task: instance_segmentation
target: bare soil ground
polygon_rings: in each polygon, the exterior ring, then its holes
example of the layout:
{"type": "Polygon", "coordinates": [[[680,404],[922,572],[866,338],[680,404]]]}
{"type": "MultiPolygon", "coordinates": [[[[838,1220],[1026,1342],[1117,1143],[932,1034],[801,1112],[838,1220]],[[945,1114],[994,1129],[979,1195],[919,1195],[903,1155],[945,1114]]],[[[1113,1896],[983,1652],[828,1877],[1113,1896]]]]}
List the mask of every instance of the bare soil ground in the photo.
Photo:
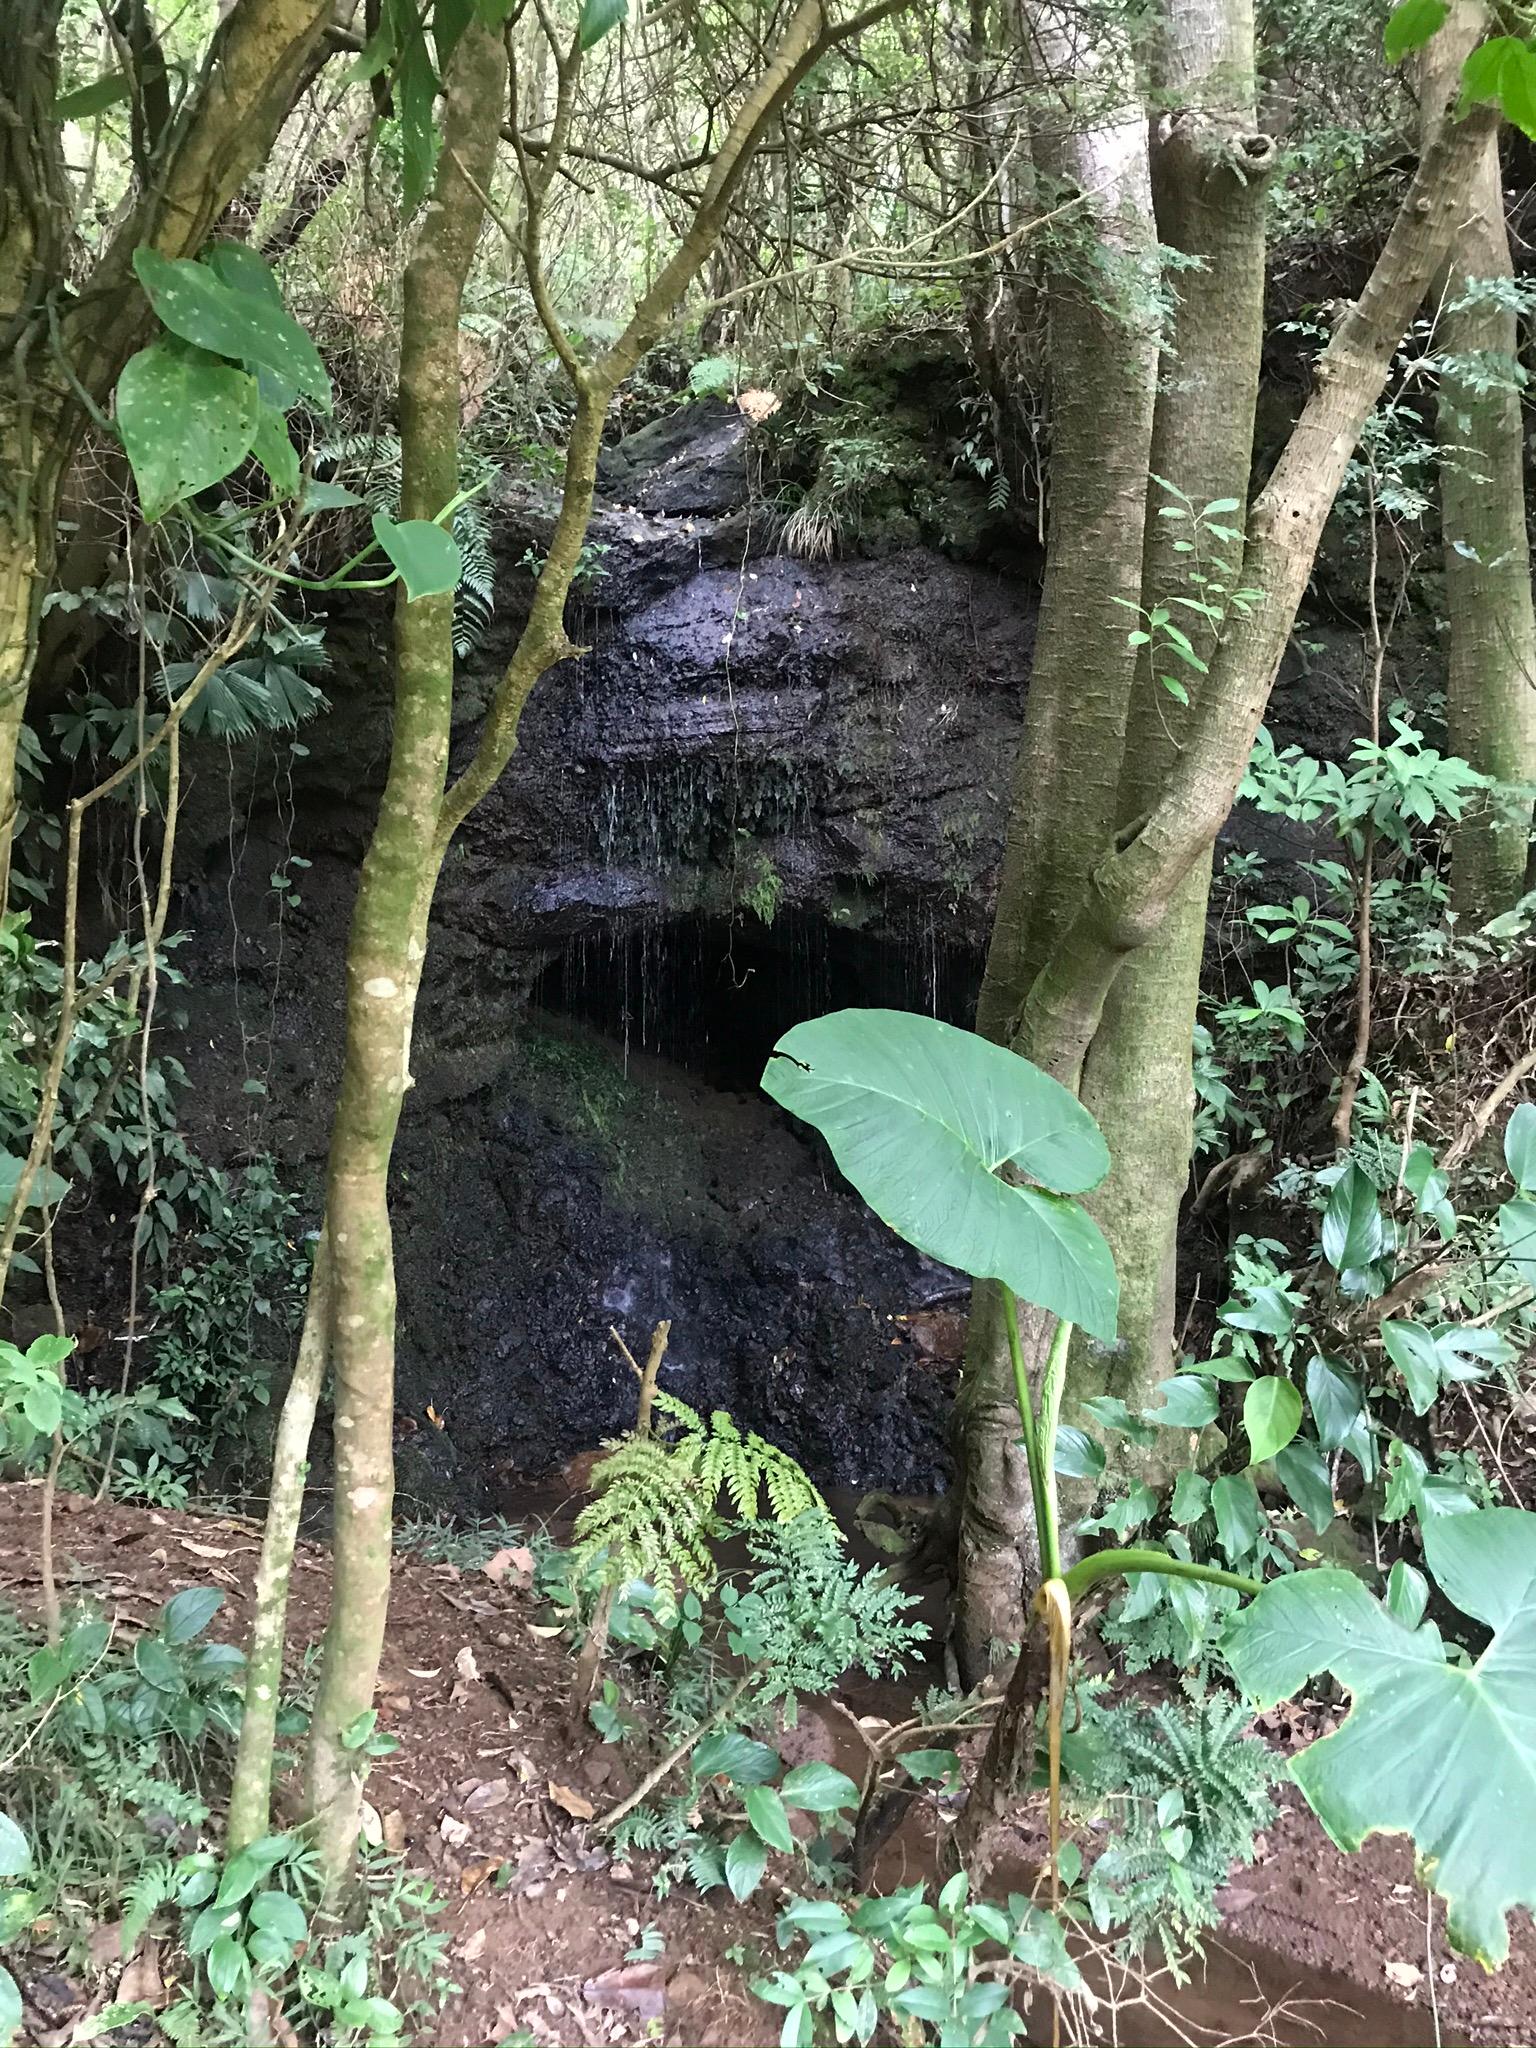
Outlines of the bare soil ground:
{"type": "MultiPolygon", "coordinates": [[[[658,1901],[643,1860],[612,1860],[590,1822],[630,1787],[622,1758],[593,1737],[572,1736],[565,1709],[572,1665],[513,1568],[500,1576],[404,1561],[396,1569],[379,1718],[401,1747],[376,1765],[368,1789],[383,1837],[440,1887],[457,1993],[444,2004],[429,2039],[440,2048],[487,2048],[519,2030],[560,2048],[660,2040],[677,2048],[766,2048],[778,2038],[778,2015],[750,1998],[745,1981],[773,1955],[772,1901],[741,1906],[680,1888],[658,1901]],[[654,1962],[625,1961],[643,1927],[659,1929],[665,1949],[654,1962]]],[[[1101,2036],[1129,2048],[1169,2041],[1273,2040],[1356,2048],[1413,2048],[1434,2042],[1536,2044],[1536,1932],[1520,1918],[1510,1965],[1496,1979],[1447,1951],[1403,1843],[1378,1840],[1348,1859],[1334,1850],[1290,1793],[1258,1863],[1228,1889],[1228,1919],[1204,1980],[1168,1997],[1176,2017],[1161,2024],[1100,2009],[1101,2036]]],[[[98,1602],[126,1630],[141,1625],[179,1587],[213,1582],[228,1595],[213,1632],[238,1641],[258,1533],[247,1521],[65,1500],[57,1534],[63,1589],[98,1602]]],[[[0,1486],[0,1599],[26,1612],[37,1604],[38,1488],[0,1486]]],[[[294,1669],[322,1629],[330,1563],[323,1547],[303,1545],[294,1576],[291,1638],[294,1669]]],[[[32,2040],[68,2041],[70,2015],[31,2011],[32,2040]]],[[[920,1836],[903,1850],[904,1875],[916,1876],[925,1856],[920,1836]]],[[[809,1720],[801,1742],[827,1744],[827,1726],[809,1720]]]]}

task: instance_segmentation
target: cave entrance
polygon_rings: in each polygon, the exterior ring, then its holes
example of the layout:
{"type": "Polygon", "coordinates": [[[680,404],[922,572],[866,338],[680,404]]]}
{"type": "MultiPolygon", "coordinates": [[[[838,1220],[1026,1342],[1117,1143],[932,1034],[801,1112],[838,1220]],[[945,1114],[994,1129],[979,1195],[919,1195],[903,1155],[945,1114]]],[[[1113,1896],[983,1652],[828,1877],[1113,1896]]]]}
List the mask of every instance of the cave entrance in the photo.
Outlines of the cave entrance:
{"type": "Polygon", "coordinates": [[[535,1006],[575,1018],[622,1043],[624,1049],[663,1057],[720,1089],[756,1094],[767,1057],[782,1034],[801,1020],[845,1007],[885,1007],[920,1010],[967,1027],[973,1019],[982,963],[971,949],[954,946],[927,922],[906,938],[878,936],[787,909],[770,922],[693,915],[582,937],[544,971],[531,992],[535,1006]]]}

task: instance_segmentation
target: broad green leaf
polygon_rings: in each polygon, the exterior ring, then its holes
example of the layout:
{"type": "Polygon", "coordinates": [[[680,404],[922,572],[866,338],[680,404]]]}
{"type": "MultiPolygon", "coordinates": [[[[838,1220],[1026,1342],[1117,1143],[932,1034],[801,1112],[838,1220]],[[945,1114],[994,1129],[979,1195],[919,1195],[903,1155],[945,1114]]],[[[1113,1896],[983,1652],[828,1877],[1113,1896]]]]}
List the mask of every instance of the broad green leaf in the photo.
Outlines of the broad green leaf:
{"type": "Polygon", "coordinates": [[[252,371],[265,367],[325,410],[332,403],[329,379],[314,343],[287,311],[275,289],[256,284],[249,263],[262,261],[250,251],[244,260],[230,258],[224,244],[218,259],[223,275],[210,263],[165,257],[145,245],[134,252],[134,269],[158,317],[171,332],[194,347],[229,358],[252,371]]]}
{"type": "Polygon", "coordinates": [[[1428,1597],[1428,1583],[1423,1574],[1403,1559],[1398,1559],[1393,1565],[1388,1579],[1386,1605],[1394,1617],[1410,1629],[1416,1628],[1423,1619],[1428,1597]]]}
{"type": "Polygon", "coordinates": [[[209,245],[202,260],[221,282],[231,289],[281,308],[283,304],[280,286],[270,266],[260,254],[248,244],[231,241],[220,241],[209,245]]]}
{"type": "Polygon", "coordinates": [[[22,2001],[16,1981],[10,1972],[0,1964],[0,2048],[8,2048],[22,2024],[24,2016],[22,2001]]]}
{"type": "Polygon", "coordinates": [[[756,1889],[766,1867],[767,1851],[762,1841],[749,1828],[735,1836],[727,1847],[725,1859],[726,1882],[737,1901],[745,1900],[756,1889]]]}
{"type": "Polygon", "coordinates": [[[1381,1252],[1384,1240],[1377,1190],[1371,1180],[1357,1164],[1348,1164],[1333,1187],[1322,1221],[1321,1242],[1324,1256],[1336,1271],[1347,1272],[1369,1265],[1381,1252]]]}
{"type": "Polygon", "coordinates": [[[722,1776],[738,1786],[767,1783],[777,1776],[781,1763],[778,1753],[769,1745],[754,1739],[739,1730],[726,1729],[706,1736],[699,1744],[694,1756],[694,1770],[699,1777],[722,1776]]]}
{"type": "Polygon", "coordinates": [[[399,123],[402,161],[402,209],[407,219],[416,212],[431,182],[437,162],[438,134],[434,117],[439,83],[425,36],[417,26],[405,39],[397,57],[394,85],[394,104],[399,123]]]}
{"type": "Polygon", "coordinates": [[[1163,1396],[1163,1406],[1142,1410],[1143,1420],[1158,1426],[1192,1430],[1202,1429],[1215,1420],[1218,1410],[1218,1400],[1215,1388],[1210,1381],[1192,1374],[1180,1374],[1162,1382],[1156,1390],[1163,1396]]]}
{"type": "Polygon", "coordinates": [[[1103,1428],[1114,1433],[1125,1435],[1138,1445],[1145,1447],[1156,1441],[1155,1430],[1131,1414],[1124,1400],[1116,1396],[1104,1395],[1092,1397],[1082,1403],[1082,1411],[1096,1421],[1103,1428]]]}
{"type": "Polygon", "coordinates": [[[146,1683],[160,1693],[174,1695],[185,1691],[185,1682],[179,1667],[162,1642],[154,1637],[144,1636],[139,1639],[134,1650],[134,1665],[146,1683]]]}
{"type": "Polygon", "coordinates": [[[780,1791],[784,1804],[815,1813],[827,1813],[859,1805],[859,1789],[847,1775],[824,1762],[812,1761],[792,1769],[782,1781],[780,1791]]]}
{"type": "Polygon", "coordinates": [[[44,1333],[35,1338],[28,1347],[25,1356],[27,1363],[35,1367],[55,1370],[76,1350],[76,1337],[44,1333]]]}
{"type": "Polygon", "coordinates": [[[1502,1204],[1498,1213],[1499,1235],[1509,1259],[1525,1285],[1536,1285],[1536,1201],[1516,1200],[1502,1204]]]}
{"type": "Polygon", "coordinates": [[[249,453],[256,433],[259,405],[255,378],[212,354],[171,339],[163,339],[130,358],[119,379],[116,397],[117,423],[136,482],[145,519],[153,523],[180,502],[229,475],[249,453]]]}
{"type": "Polygon", "coordinates": [[[1506,1127],[1504,1139],[1504,1155],[1507,1167],[1518,1188],[1524,1193],[1536,1193],[1536,1103],[1523,1102],[1514,1109],[1506,1127]]]}
{"type": "Polygon", "coordinates": [[[1319,1536],[1329,1527],[1337,1514],[1328,1467],[1322,1455],[1312,1443],[1297,1438],[1278,1453],[1274,1461],[1275,1474],[1291,1499],[1319,1536]]]}
{"type": "Polygon", "coordinates": [[[307,1921],[302,1907],[296,1899],[284,1892],[269,1891],[260,1893],[251,1900],[249,1914],[252,1924],[277,1935],[291,1947],[304,1939],[307,1932],[307,1921]]]}
{"type": "Polygon", "coordinates": [[[1499,99],[1504,67],[1513,57],[1517,58],[1522,46],[1514,37],[1498,35],[1478,45],[1467,57],[1463,67],[1461,85],[1462,107],[1499,99]]]}
{"type": "Polygon", "coordinates": [[[794,1844],[783,1802],[778,1792],[770,1786],[750,1786],[745,1792],[744,1801],[748,1821],[758,1836],[770,1847],[785,1853],[792,1853],[794,1844]]]}
{"type": "Polygon", "coordinates": [[[919,1250],[974,1277],[1001,1280],[1020,1296],[1080,1325],[1107,1342],[1114,1337],[1119,1288],[1108,1246],[1087,1212],[1060,1197],[1095,1186],[1108,1168],[1108,1152],[1090,1115],[1061,1084],[1006,1049],[932,1018],[892,1010],[845,1010],[796,1026],[780,1040],[761,1080],[768,1095],[824,1133],[840,1169],[888,1225],[919,1250]],[[1010,1185],[997,1175],[1007,1165],[1049,1188],[1010,1185]]]}
{"type": "Polygon", "coordinates": [[[920,1782],[937,1781],[952,1786],[959,1783],[960,1761],[956,1751],[939,1748],[930,1748],[902,1752],[896,1760],[914,1780],[920,1782]]]}
{"type": "Polygon", "coordinates": [[[1252,1380],[1255,1376],[1251,1366],[1239,1358],[1219,1355],[1179,1369],[1193,1372],[1197,1376],[1220,1380],[1228,1383],[1243,1384],[1252,1380]]]}
{"type": "Polygon", "coordinates": [[[1536,1906],[1536,1519],[1518,1509],[1494,1509],[1428,1520],[1422,1528],[1426,1560],[1446,1597],[1494,1632],[1474,1664],[1450,1664],[1434,1631],[1404,1626],[1348,1572],[1312,1570],[1270,1583],[1230,1625],[1222,1646],[1246,1694],[1266,1705],[1288,1696],[1318,1671],[1328,1670],[1353,1693],[1352,1711],[1338,1731],[1307,1748],[1289,1767],[1332,1839],[1348,1851],[1379,1830],[1411,1835],[1425,1879],[1446,1902],[1446,1933],[1453,1946],[1495,1968],[1508,1957],[1508,1911],[1536,1906]]]}
{"type": "Polygon", "coordinates": [[[54,101],[53,116],[58,121],[83,122],[132,97],[132,85],[123,72],[109,72],[59,97],[54,101]]]}
{"type": "Polygon", "coordinates": [[[1105,1449],[1084,1431],[1072,1426],[1062,1426],[1057,1433],[1054,1454],[1054,1468],[1059,1477],[1093,1481],[1101,1476],[1107,1463],[1105,1449]]]}
{"type": "Polygon", "coordinates": [[[1244,1431],[1248,1439],[1250,1464],[1260,1464],[1273,1457],[1295,1437],[1302,1418],[1303,1406],[1300,1394],[1288,1379],[1272,1375],[1252,1381],[1246,1391],[1243,1410],[1244,1431]]]}
{"type": "Polygon", "coordinates": [[[1386,1321],[1381,1326],[1382,1340],[1389,1356],[1404,1378],[1415,1415],[1424,1415],[1433,1404],[1441,1389],[1442,1377],[1439,1352],[1434,1334],[1422,1325],[1404,1321],[1386,1321]]]}
{"type": "Polygon", "coordinates": [[[1524,42],[1514,41],[1499,69],[1498,98],[1506,117],[1526,135],[1536,137],[1536,53],[1524,42]]]}
{"type": "Polygon", "coordinates": [[[1320,1355],[1315,1355],[1307,1369],[1307,1395],[1321,1444],[1325,1450],[1342,1449],[1365,1413],[1364,1396],[1359,1382],[1354,1375],[1320,1355]]]}
{"type": "Polygon", "coordinates": [[[177,1646],[191,1641],[205,1629],[223,1604],[223,1594],[213,1587],[187,1587],[174,1595],[162,1608],[159,1619],[160,1632],[166,1642],[177,1646]]]}
{"type": "Polygon", "coordinates": [[[1211,1488],[1211,1506],[1216,1520],[1218,1538],[1229,1559],[1235,1561],[1245,1557],[1256,1548],[1264,1526],[1263,1512],[1252,1479],[1245,1473],[1219,1477],[1211,1488]]]}
{"type": "Polygon", "coordinates": [[[9,1815],[0,1811],[0,1878],[14,1878],[24,1875],[31,1866],[31,1852],[25,1833],[9,1815]]]}
{"type": "Polygon", "coordinates": [[[359,495],[333,482],[311,479],[305,485],[303,505],[306,514],[361,505],[365,502],[359,495]]]}
{"type": "Polygon", "coordinates": [[[214,1910],[225,1912],[243,1901],[262,1884],[273,1868],[288,1857],[293,1845],[289,1836],[269,1835],[260,1838],[231,1858],[222,1870],[214,1910]]]}
{"type": "MultiPolygon", "coordinates": [[[[28,1192],[27,1209],[58,1202],[68,1190],[70,1184],[49,1168],[40,1165],[34,1174],[28,1192]]],[[[8,1208],[24,1168],[24,1158],[0,1150],[0,1207],[8,1208]]]]}
{"type": "Polygon", "coordinates": [[[401,576],[409,601],[449,593],[456,588],[460,573],[460,551],[451,533],[431,522],[418,520],[397,523],[382,513],[375,513],[372,522],[374,536],[401,576]]]}
{"type": "Polygon", "coordinates": [[[583,0],[579,21],[578,36],[581,51],[588,50],[628,17],[628,0],[583,0]]]}
{"type": "Polygon", "coordinates": [[[244,1947],[233,1934],[223,1934],[210,1945],[207,1955],[206,1966],[210,1986],[219,1999],[231,1999],[242,1990],[250,1976],[250,1965],[244,1947]]]}
{"type": "Polygon", "coordinates": [[[1388,62],[1396,64],[1406,55],[1428,42],[1443,25],[1450,12],[1448,0],[1401,0],[1388,19],[1384,36],[1384,47],[1388,62]]]}
{"type": "Polygon", "coordinates": [[[1174,1483],[1169,1515],[1175,1526],[1186,1527],[1201,1519],[1210,1506],[1210,1483],[1203,1475],[1187,1467],[1179,1472],[1174,1483]]]}

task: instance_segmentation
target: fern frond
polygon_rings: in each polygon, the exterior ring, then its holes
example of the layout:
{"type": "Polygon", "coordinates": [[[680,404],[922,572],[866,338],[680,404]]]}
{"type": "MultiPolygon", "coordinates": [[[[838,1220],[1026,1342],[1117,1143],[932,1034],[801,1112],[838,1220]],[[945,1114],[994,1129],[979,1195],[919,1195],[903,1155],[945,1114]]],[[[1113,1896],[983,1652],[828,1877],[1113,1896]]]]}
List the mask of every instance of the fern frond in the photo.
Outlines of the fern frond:
{"type": "Polygon", "coordinates": [[[128,1882],[123,1893],[123,1910],[121,1928],[122,1953],[127,1956],[134,1952],[153,1919],[171,1900],[176,1889],[175,1867],[169,1860],[157,1860],[147,1865],[128,1882]]]}

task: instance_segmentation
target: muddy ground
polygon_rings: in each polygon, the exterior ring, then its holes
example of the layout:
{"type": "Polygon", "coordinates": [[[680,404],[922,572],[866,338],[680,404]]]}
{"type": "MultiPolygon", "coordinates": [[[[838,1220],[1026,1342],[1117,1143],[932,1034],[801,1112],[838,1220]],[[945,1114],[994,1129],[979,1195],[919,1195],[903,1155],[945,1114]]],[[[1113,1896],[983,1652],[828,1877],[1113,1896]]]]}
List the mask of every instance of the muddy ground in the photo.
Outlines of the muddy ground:
{"type": "MultiPolygon", "coordinates": [[[[774,1955],[771,1900],[741,1906],[682,1887],[658,1901],[644,1859],[612,1860],[592,1820],[630,1787],[624,1758],[592,1736],[571,1738],[564,1712],[571,1662],[515,1568],[498,1579],[454,1566],[401,1561],[396,1570],[379,1716],[401,1747],[376,1765],[368,1792],[386,1839],[441,1889],[456,1991],[420,2038],[446,2048],[486,2048],[521,2028],[548,2045],[662,2041],[678,2048],[766,2048],[777,2039],[778,2015],[749,1997],[745,1981],[774,1955]],[[658,1928],[665,1948],[656,1962],[626,1963],[641,1928],[658,1928]]],[[[1353,1858],[1334,1851],[1294,1794],[1287,1792],[1256,1867],[1235,1875],[1204,1975],[1182,1991],[1163,1977],[1153,1986],[1159,2013],[1131,2006],[1068,2014],[1068,2036],[1153,2048],[1164,2042],[1261,2042],[1359,2048],[1536,2041],[1536,1930],[1519,1917],[1509,1966],[1497,1978],[1448,1953],[1403,1844],[1379,1839],[1353,1858]]],[[[179,1587],[214,1582],[228,1597],[213,1631],[238,1641],[258,1534],[251,1522],[66,1499],[59,1523],[60,1573],[67,1592],[96,1602],[131,1632],[179,1587]]],[[[37,1602],[38,1487],[0,1486],[0,1599],[28,1612],[37,1602]]],[[[324,1548],[303,1546],[294,1579],[291,1666],[322,1630],[330,1565],[324,1548]]],[[[29,2009],[30,2041],[64,2041],[79,2018],[111,1995],[111,1979],[73,1986],[73,2009],[62,2013],[56,1975],[44,2011],[29,2009]]],[[[904,1833],[881,1860],[882,1886],[929,1873],[936,1859],[932,1817],[904,1833]]],[[[794,1762],[818,1754],[847,1766],[847,1724],[832,1714],[807,1716],[792,1740],[794,1762]]],[[[1335,1709],[1308,1703],[1271,1731],[1284,1746],[1325,1730],[1335,1709]]],[[[858,1713],[898,1714],[903,1700],[894,1688],[875,1698],[866,1685],[843,1696],[858,1713]]],[[[25,1987],[48,1979],[53,1961],[44,1953],[12,1961],[25,1987]]],[[[1030,2014],[1030,2038],[1050,2040],[1048,2012],[1030,2014]]]]}

